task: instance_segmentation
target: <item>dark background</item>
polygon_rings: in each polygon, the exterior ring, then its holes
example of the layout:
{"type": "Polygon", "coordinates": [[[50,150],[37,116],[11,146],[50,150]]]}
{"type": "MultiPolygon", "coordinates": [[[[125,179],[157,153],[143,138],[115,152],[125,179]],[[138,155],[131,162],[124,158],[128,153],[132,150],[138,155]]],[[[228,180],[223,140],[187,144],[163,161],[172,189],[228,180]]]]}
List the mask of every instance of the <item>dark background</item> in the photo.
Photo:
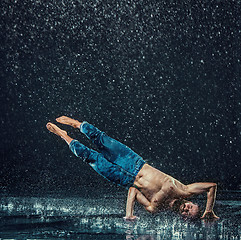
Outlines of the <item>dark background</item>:
{"type": "MultiPolygon", "coordinates": [[[[186,1],[98,0],[61,0],[40,1],[34,0],[1,0],[1,34],[0,45],[1,55],[0,70],[1,82],[1,100],[0,187],[2,192],[20,194],[36,194],[59,193],[64,195],[79,194],[89,194],[93,191],[107,192],[120,190],[96,175],[89,167],[74,156],[63,141],[46,130],[45,125],[59,116],[66,115],[82,120],[86,120],[133,149],[152,165],[186,183],[198,181],[216,181],[221,189],[240,189],[241,132],[240,35],[240,16],[241,2],[237,0],[221,1],[186,1]]],[[[89,146],[88,141],[75,130],[67,126],[62,126],[73,136],[89,146]]]]}

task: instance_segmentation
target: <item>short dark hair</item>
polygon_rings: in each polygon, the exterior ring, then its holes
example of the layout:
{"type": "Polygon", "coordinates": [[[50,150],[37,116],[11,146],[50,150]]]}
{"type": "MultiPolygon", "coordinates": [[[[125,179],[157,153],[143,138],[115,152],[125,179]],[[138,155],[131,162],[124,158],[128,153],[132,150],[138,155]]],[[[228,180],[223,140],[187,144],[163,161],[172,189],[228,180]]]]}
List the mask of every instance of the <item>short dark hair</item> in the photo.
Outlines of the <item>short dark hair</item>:
{"type": "Polygon", "coordinates": [[[197,220],[201,218],[202,214],[202,208],[201,210],[198,204],[198,207],[199,209],[197,213],[194,217],[190,218],[193,220],[197,220]]]}
{"type": "MultiPolygon", "coordinates": [[[[173,204],[172,208],[173,212],[180,214],[180,206],[185,203],[190,202],[184,199],[177,199],[173,204]]],[[[199,206],[198,204],[198,207],[199,209],[196,215],[191,218],[188,219],[195,220],[200,219],[202,215],[202,210],[199,206]]]]}
{"type": "Polygon", "coordinates": [[[189,201],[186,200],[184,199],[177,199],[173,204],[172,209],[175,213],[179,213],[180,215],[180,206],[185,203],[189,201]]]}

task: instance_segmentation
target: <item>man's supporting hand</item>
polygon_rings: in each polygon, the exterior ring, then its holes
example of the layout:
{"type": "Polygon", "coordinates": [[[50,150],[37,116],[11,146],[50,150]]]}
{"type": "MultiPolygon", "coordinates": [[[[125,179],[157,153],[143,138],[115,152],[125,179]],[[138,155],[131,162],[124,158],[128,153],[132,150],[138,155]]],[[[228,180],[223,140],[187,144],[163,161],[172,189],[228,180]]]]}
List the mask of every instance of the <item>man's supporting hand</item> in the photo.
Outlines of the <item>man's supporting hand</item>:
{"type": "Polygon", "coordinates": [[[201,218],[202,219],[212,220],[216,220],[220,218],[219,217],[215,215],[214,211],[212,210],[210,211],[205,211],[201,218]]]}
{"type": "Polygon", "coordinates": [[[148,212],[154,212],[154,210],[149,200],[137,189],[133,187],[130,187],[128,193],[128,195],[126,207],[126,215],[125,219],[128,220],[136,220],[136,218],[134,215],[134,205],[136,199],[141,205],[143,205],[148,212]]]}
{"type": "Polygon", "coordinates": [[[214,214],[213,209],[216,197],[217,188],[217,184],[215,183],[194,183],[189,185],[188,186],[188,191],[193,195],[200,194],[204,192],[207,192],[207,199],[206,208],[204,213],[201,219],[214,220],[220,219],[214,214]]]}
{"type": "Polygon", "coordinates": [[[138,217],[134,216],[126,217],[128,216],[124,217],[124,220],[129,221],[134,221],[138,220],[138,217]]]}

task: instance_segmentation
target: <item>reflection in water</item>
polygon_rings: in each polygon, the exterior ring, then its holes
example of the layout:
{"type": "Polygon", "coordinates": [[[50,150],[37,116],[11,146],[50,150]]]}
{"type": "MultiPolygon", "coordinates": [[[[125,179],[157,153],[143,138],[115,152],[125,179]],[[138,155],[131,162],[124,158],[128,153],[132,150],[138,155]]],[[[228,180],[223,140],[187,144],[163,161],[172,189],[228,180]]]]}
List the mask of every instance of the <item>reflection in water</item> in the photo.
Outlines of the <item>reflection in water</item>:
{"type": "Polygon", "coordinates": [[[139,209],[139,216],[142,216],[135,222],[126,222],[123,218],[125,201],[121,199],[115,199],[110,197],[98,199],[87,199],[71,198],[65,199],[43,198],[14,198],[6,197],[1,199],[0,210],[0,215],[1,219],[0,226],[0,237],[11,237],[22,236],[22,238],[30,237],[43,238],[53,238],[58,237],[80,239],[103,239],[103,235],[107,239],[157,240],[164,239],[240,239],[241,231],[240,223],[241,209],[241,201],[217,201],[218,210],[221,220],[210,223],[201,221],[199,222],[186,222],[180,218],[170,213],[162,213],[154,216],[150,215],[139,209]]]}
{"type": "Polygon", "coordinates": [[[147,235],[140,236],[136,238],[132,235],[128,235],[127,233],[126,238],[126,240],[155,240],[155,238],[153,236],[147,235]]]}

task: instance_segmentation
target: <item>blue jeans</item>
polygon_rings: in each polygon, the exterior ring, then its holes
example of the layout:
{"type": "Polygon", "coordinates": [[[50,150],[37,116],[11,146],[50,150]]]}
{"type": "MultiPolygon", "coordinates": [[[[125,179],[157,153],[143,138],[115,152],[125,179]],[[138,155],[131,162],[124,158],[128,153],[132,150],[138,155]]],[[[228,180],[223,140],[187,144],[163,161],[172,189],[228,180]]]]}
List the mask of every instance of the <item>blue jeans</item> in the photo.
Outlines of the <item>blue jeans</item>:
{"type": "Polygon", "coordinates": [[[128,189],[130,187],[133,185],[136,176],[145,163],[145,161],[137,154],[128,147],[114,139],[111,138],[101,131],[92,125],[86,122],[83,122],[80,127],[80,131],[86,135],[97,147],[99,152],[93,150],[85,146],[76,140],[72,140],[69,146],[72,152],[78,157],[89,164],[95,171],[110,181],[128,189]]]}

